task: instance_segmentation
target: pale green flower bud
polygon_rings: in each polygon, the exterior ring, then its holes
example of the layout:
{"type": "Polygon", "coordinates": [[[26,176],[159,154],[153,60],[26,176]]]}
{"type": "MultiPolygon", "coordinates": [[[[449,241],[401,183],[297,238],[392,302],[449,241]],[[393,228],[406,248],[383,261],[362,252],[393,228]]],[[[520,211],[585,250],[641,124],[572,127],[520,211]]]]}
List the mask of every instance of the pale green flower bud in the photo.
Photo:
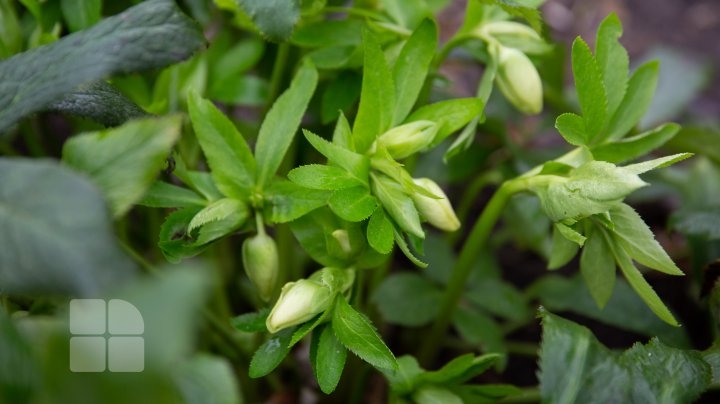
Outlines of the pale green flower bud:
{"type": "Polygon", "coordinates": [[[535,30],[528,26],[523,24],[511,21],[493,21],[482,25],[476,29],[476,33],[479,36],[489,35],[499,39],[506,36],[526,40],[543,40],[535,30]]]}
{"type": "Polygon", "coordinates": [[[377,138],[378,146],[384,147],[391,156],[396,159],[402,159],[418,152],[430,145],[436,136],[438,129],[438,125],[434,122],[426,120],[420,120],[401,125],[389,130],[377,138]]]}
{"type": "Polygon", "coordinates": [[[499,45],[493,45],[491,48],[491,54],[495,57],[498,68],[496,78],[496,82],[499,88],[509,102],[513,104],[518,110],[527,114],[537,114],[542,110],[543,102],[543,92],[541,79],[535,67],[527,56],[522,52],[516,49],[504,47],[499,45]]]}
{"type": "Polygon", "coordinates": [[[276,287],[279,269],[277,246],[273,238],[262,232],[253,237],[246,239],[243,244],[242,249],[242,259],[245,270],[248,277],[256,288],[260,297],[263,301],[267,301],[271,298],[276,287]]]}
{"type": "Polygon", "coordinates": [[[306,322],[326,310],[329,306],[333,297],[333,293],[329,287],[313,280],[306,279],[302,279],[295,282],[287,283],[282,289],[281,294],[266,321],[266,327],[270,333],[275,333],[283,329],[306,322]]]}
{"type": "Polygon", "coordinates": [[[418,179],[414,179],[415,184],[423,188],[441,199],[436,199],[417,192],[411,196],[418,210],[421,214],[429,223],[438,228],[445,231],[452,232],[457,230],[462,226],[454,211],[446,195],[437,183],[427,178],[422,178],[418,179]]]}

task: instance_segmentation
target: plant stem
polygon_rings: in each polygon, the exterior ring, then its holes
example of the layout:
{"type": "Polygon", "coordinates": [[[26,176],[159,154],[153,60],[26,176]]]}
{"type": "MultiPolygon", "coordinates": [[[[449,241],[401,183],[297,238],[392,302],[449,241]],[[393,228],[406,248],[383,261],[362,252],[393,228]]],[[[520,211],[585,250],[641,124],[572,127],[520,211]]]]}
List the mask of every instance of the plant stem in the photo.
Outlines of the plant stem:
{"type": "Polygon", "coordinates": [[[508,397],[498,401],[498,403],[536,403],[541,401],[541,393],[539,387],[533,387],[529,388],[524,388],[520,394],[508,397]]]}
{"type": "Polygon", "coordinates": [[[290,47],[289,42],[285,42],[278,45],[276,55],[270,80],[267,103],[265,110],[263,115],[267,113],[280,93],[280,90],[288,59],[290,47]]]}
{"type": "Polygon", "coordinates": [[[521,185],[512,180],[502,184],[492,197],[475,223],[466,241],[454,266],[447,286],[444,293],[438,314],[429,334],[425,339],[420,351],[419,358],[420,362],[429,366],[437,354],[450,323],[457,305],[461,297],[472,268],[478,256],[484,249],[485,244],[490,234],[511,196],[524,189],[521,185]]]}

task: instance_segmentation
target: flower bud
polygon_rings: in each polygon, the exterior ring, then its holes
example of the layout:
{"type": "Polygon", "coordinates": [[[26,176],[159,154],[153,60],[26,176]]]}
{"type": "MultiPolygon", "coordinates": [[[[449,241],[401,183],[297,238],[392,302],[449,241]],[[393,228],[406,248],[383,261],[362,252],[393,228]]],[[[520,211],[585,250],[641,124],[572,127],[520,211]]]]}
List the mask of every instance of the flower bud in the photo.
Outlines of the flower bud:
{"type": "Polygon", "coordinates": [[[307,279],[302,279],[298,281],[287,283],[282,289],[281,294],[266,321],[266,326],[269,332],[275,333],[285,328],[306,322],[327,309],[330,305],[333,294],[330,288],[316,281],[307,279]]]}
{"type": "Polygon", "coordinates": [[[496,82],[499,88],[509,102],[513,104],[518,110],[527,114],[537,114],[542,110],[543,100],[543,92],[541,79],[535,67],[527,56],[519,50],[498,45],[491,46],[491,54],[495,57],[498,68],[496,78],[496,82]]]}
{"type": "Polygon", "coordinates": [[[245,240],[242,247],[242,257],[245,270],[248,277],[257,289],[260,297],[263,301],[268,301],[272,296],[276,286],[279,271],[278,252],[274,239],[263,232],[245,240]]]}
{"type": "Polygon", "coordinates": [[[401,125],[389,130],[378,137],[377,141],[379,146],[384,147],[391,156],[396,159],[401,159],[416,153],[425,148],[432,143],[438,130],[438,125],[434,122],[426,120],[420,120],[401,125]]]}
{"type": "Polygon", "coordinates": [[[525,53],[542,53],[548,50],[549,48],[542,38],[535,30],[528,26],[523,24],[511,21],[493,21],[482,25],[473,32],[479,38],[488,42],[497,41],[504,46],[517,49],[525,53]]]}
{"type": "Polygon", "coordinates": [[[426,178],[414,179],[415,184],[423,188],[441,199],[436,199],[422,194],[418,192],[414,193],[412,197],[416,207],[421,214],[429,223],[438,228],[445,231],[452,232],[458,230],[461,225],[446,195],[440,187],[433,180],[426,178]]]}

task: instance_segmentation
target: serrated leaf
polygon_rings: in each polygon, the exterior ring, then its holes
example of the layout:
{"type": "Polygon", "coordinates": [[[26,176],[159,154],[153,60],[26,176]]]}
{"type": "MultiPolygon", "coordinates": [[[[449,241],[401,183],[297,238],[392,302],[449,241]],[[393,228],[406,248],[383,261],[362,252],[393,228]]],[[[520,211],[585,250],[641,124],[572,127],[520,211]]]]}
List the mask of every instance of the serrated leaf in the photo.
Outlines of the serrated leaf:
{"type": "Polygon", "coordinates": [[[224,220],[232,216],[246,218],[249,214],[247,206],[241,201],[229,198],[224,198],[213,202],[196,214],[190,222],[188,226],[187,232],[190,233],[195,229],[210,223],[224,220]]]}
{"type": "Polygon", "coordinates": [[[337,167],[313,164],[298,167],[292,170],[288,173],[288,177],[292,182],[305,187],[314,189],[337,190],[355,187],[362,186],[362,183],[345,170],[337,167]]]}
{"type": "Polygon", "coordinates": [[[51,44],[33,49],[0,62],[0,75],[3,79],[0,89],[0,133],[5,132],[18,120],[27,115],[36,112],[85,83],[102,79],[117,74],[161,67],[186,59],[204,44],[204,38],[199,26],[180,12],[173,0],[149,0],[130,8],[119,14],[105,19],[89,29],[65,37],[51,44]],[[130,42],[134,46],[124,46],[130,42]]]}
{"type": "Polygon", "coordinates": [[[555,124],[555,126],[558,131],[568,143],[577,146],[581,146],[587,144],[587,135],[585,132],[585,120],[581,117],[572,113],[565,113],[557,117],[555,124]]]}
{"type": "Polygon", "coordinates": [[[650,171],[654,169],[667,167],[676,163],[684,160],[693,156],[693,153],[681,153],[673,155],[667,156],[647,161],[630,165],[623,167],[626,172],[638,175],[650,171]]]}
{"type": "Polygon", "coordinates": [[[573,42],[572,53],[572,66],[576,90],[585,123],[586,141],[589,142],[595,139],[606,126],[607,114],[607,99],[600,70],[587,44],[579,37],[573,42]]]}
{"type": "Polygon", "coordinates": [[[608,116],[613,116],[624,96],[627,88],[629,64],[629,58],[626,50],[618,41],[623,32],[621,23],[616,13],[612,13],[603,20],[598,29],[595,50],[596,60],[602,76],[607,96],[607,110],[608,116]]]}
{"type": "Polygon", "coordinates": [[[382,254],[389,254],[392,250],[394,243],[394,226],[387,216],[383,208],[377,208],[369,220],[367,231],[367,239],[368,243],[373,249],[382,254]]]}
{"type": "Polygon", "coordinates": [[[48,105],[47,109],[69,114],[92,120],[109,127],[119,126],[129,120],[146,117],[149,115],[141,108],[112,86],[102,81],[97,81],[82,85],[59,100],[48,105]]]}
{"type": "Polygon", "coordinates": [[[420,221],[420,217],[412,199],[405,193],[401,185],[384,176],[378,175],[372,175],[371,188],[373,193],[379,200],[383,207],[398,225],[402,229],[420,238],[424,238],[424,233],[420,221]]]}
{"type": "Polygon", "coordinates": [[[659,70],[659,64],[656,60],[644,64],[637,69],[630,78],[625,95],[617,110],[610,120],[606,133],[602,139],[617,140],[626,134],[638,123],[649,107],[656,89],[659,70]]]}
{"type": "Polygon", "coordinates": [[[461,129],[476,117],[480,116],[483,112],[484,105],[483,101],[477,98],[461,98],[442,101],[435,103],[426,105],[418,109],[407,118],[404,122],[411,122],[421,120],[426,120],[436,122],[439,127],[435,138],[429,147],[433,147],[441,142],[451,134],[461,129]]]}
{"type": "Polygon", "coordinates": [[[249,0],[237,0],[238,4],[250,18],[261,33],[269,40],[279,42],[285,41],[289,39],[300,16],[300,0],[265,0],[261,1],[249,0]]]}
{"type": "Polygon", "coordinates": [[[429,265],[416,257],[410,249],[402,233],[401,233],[396,229],[394,229],[394,234],[395,240],[400,250],[406,257],[409,260],[415,265],[421,268],[425,268],[429,265]]]}
{"type": "Polygon", "coordinates": [[[393,80],[395,85],[396,103],[392,122],[392,126],[399,124],[405,119],[412,108],[423,86],[436,50],[438,40],[437,27],[431,19],[424,19],[407,41],[400,52],[393,68],[393,80]]]}
{"type": "Polygon", "coordinates": [[[314,93],[318,78],[317,70],[311,64],[306,62],[302,66],[293,79],[288,89],[279,96],[265,117],[260,129],[255,150],[255,156],[257,160],[257,184],[261,187],[265,186],[275,174],[294,138],[306,109],[314,93]]]}
{"type": "Polygon", "coordinates": [[[373,294],[371,300],[377,307],[384,320],[389,323],[410,327],[417,327],[427,324],[433,320],[438,312],[442,296],[441,290],[436,285],[426,278],[418,274],[405,272],[389,276],[379,285],[373,294]]]}
{"type": "Polygon", "coordinates": [[[360,186],[335,191],[328,201],[329,207],[340,217],[351,222],[358,222],[367,219],[376,210],[378,203],[376,198],[372,196],[367,188],[360,186]]]}
{"type": "Polygon", "coordinates": [[[171,150],[180,135],[181,120],[179,116],[168,116],[163,118],[132,121],[118,128],[75,136],[67,141],[63,148],[63,161],[71,167],[88,175],[101,190],[107,199],[116,218],[125,214],[136,201],[140,200],[162,169],[171,150]]]}
{"type": "Polygon", "coordinates": [[[310,361],[315,376],[322,391],[326,394],[331,394],[335,389],[342,375],[347,356],[347,350],[336,337],[332,327],[327,324],[317,328],[313,333],[313,340],[311,344],[310,361]]]}
{"type": "Polygon", "coordinates": [[[639,263],[653,269],[672,275],[684,275],[656,240],[651,230],[633,208],[625,204],[619,204],[610,211],[611,220],[614,224],[614,228],[610,230],[618,244],[625,250],[630,257],[639,263]]]}
{"type": "Polygon", "coordinates": [[[102,291],[119,285],[131,279],[136,269],[133,263],[117,246],[105,202],[99,191],[89,180],[50,160],[33,160],[21,158],[0,158],[0,245],[7,246],[0,251],[0,279],[4,292],[9,294],[50,293],[71,294],[77,296],[95,296],[102,291]]]}
{"type": "Polygon", "coordinates": [[[581,403],[586,402],[693,402],[710,384],[710,366],[704,362],[699,352],[672,348],[653,338],[647,345],[637,344],[619,356],[598,342],[588,329],[542,310],[543,335],[540,358],[540,388],[543,402],[581,403]]]}
{"type": "Polygon", "coordinates": [[[370,161],[366,156],[353,152],[346,148],[330,142],[322,138],[307,130],[302,130],[308,142],[331,162],[345,169],[361,182],[367,185],[370,166],[370,161]]]}
{"type": "Polygon", "coordinates": [[[369,320],[362,314],[354,310],[347,302],[344,296],[340,295],[336,301],[332,321],[332,328],[338,340],[348,349],[357,355],[366,362],[379,369],[395,370],[399,367],[394,356],[384,343],[369,320]]]}
{"type": "Polygon", "coordinates": [[[232,326],[240,331],[253,333],[258,332],[265,332],[267,331],[265,323],[270,311],[267,307],[256,312],[246,313],[235,317],[230,320],[232,326]]]}
{"type": "Polygon", "coordinates": [[[365,29],[362,33],[364,54],[363,75],[360,102],[353,128],[353,138],[355,147],[358,152],[363,153],[367,151],[378,136],[390,128],[395,110],[395,88],[392,75],[376,37],[369,29],[365,29]]]}
{"type": "Polygon", "coordinates": [[[206,205],[208,201],[196,193],[191,190],[161,181],[155,181],[147,190],[141,200],[137,202],[138,205],[159,208],[198,207],[202,207],[206,205]]]}
{"type": "Polygon", "coordinates": [[[630,137],[625,138],[617,141],[603,144],[592,148],[592,154],[596,159],[613,163],[620,163],[643,156],[660,147],[675,136],[680,131],[680,126],[672,123],[662,125],[655,129],[630,137]]]}
{"type": "Polygon", "coordinates": [[[189,92],[188,105],[191,121],[198,141],[203,150],[214,181],[219,190],[226,196],[237,198],[246,198],[255,181],[256,164],[251,152],[245,140],[231,121],[208,100],[202,98],[193,92],[189,92]]]}
{"type": "Polygon", "coordinates": [[[517,17],[525,19],[535,30],[539,32],[542,31],[542,21],[540,13],[537,9],[541,2],[530,0],[480,0],[481,3],[498,6],[511,15],[517,17]]]}
{"type": "Polygon", "coordinates": [[[580,270],[583,277],[592,297],[600,308],[604,308],[612,295],[616,277],[616,267],[611,250],[607,243],[605,231],[602,228],[594,227],[589,234],[581,255],[580,264],[580,270]]]}
{"type": "Polygon", "coordinates": [[[203,250],[203,246],[194,245],[193,240],[187,236],[186,231],[188,224],[200,209],[199,207],[189,207],[174,211],[167,216],[160,228],[158,246],[161,250],[165,258],[170,262],[175,263],[179,262],[183,259],[197,255],[203,250]]]}
{"type": "Polygon", "coordinates": [[[316,209],[326,205],[332,193],[331,191],[309,189],[284,180],[275,180],[265,192],[266,199],[270,204],[269,208],[272,222],[279,223],[283,223],[290,222],[316,209]]]}
{"type": "Polygon", "coordinates": [[[296,327],[290,327],[270,335],[268,339],[256,350],[251,360],[249,367],[249,377],[254,379],[265,376],[273,371],[282,361],[290,351],[289,342],[296,327]]]}

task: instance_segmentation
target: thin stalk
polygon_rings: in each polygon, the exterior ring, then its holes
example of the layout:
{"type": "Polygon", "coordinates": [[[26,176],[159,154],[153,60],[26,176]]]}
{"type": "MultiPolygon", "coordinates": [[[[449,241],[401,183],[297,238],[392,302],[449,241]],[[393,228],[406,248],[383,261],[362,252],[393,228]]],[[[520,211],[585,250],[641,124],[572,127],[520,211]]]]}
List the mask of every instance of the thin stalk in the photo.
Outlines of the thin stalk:
{"type": "Polygon", "coordinates": [[[539,387],[532,387],[530,388],[524,388],[520,394],[511,396],[498,401],[498,403],[507,403],[505,404],[514,403],[536,403],[541,402],[541,393],[539,387]]]}
{"type": "MultiPolygon", "coordinates": [[[[471,209],[475,201],[480,193],[486,186],[499,183],[503,177],[498,171],[491,171],[483,175],[476,177],[463,194],[459,204],[457,206],[456,213],[461,223],[466,223],[471,209]]],[[[462,232],[449,233],[448,238],[453,246],[462,234],[462,232]]]]}
{"type": "Polygon", "coordinates": [[[289,42],[285,42],[278,45],[277,51],[270,80],[267,104],[264,112],[267,113],[279,94],[281,88],[286,65],[287,65],[290,47],[289,42]]]}
{"type": "Polygon", "coordinates": [[[472,268],[479,255],[484,249],[487,240],[491,232],[509,200],[512,195],[524,189],[523,184],[513,180],[504,183],[494,194],[475,223],[466,241],[454,266],[447,286],[444,293],[439,311],[435,321],[421,348],[419,356],[421,362],[429,366],[436,356],[444,338],[456,308],[460,300],[472,268]]]}

